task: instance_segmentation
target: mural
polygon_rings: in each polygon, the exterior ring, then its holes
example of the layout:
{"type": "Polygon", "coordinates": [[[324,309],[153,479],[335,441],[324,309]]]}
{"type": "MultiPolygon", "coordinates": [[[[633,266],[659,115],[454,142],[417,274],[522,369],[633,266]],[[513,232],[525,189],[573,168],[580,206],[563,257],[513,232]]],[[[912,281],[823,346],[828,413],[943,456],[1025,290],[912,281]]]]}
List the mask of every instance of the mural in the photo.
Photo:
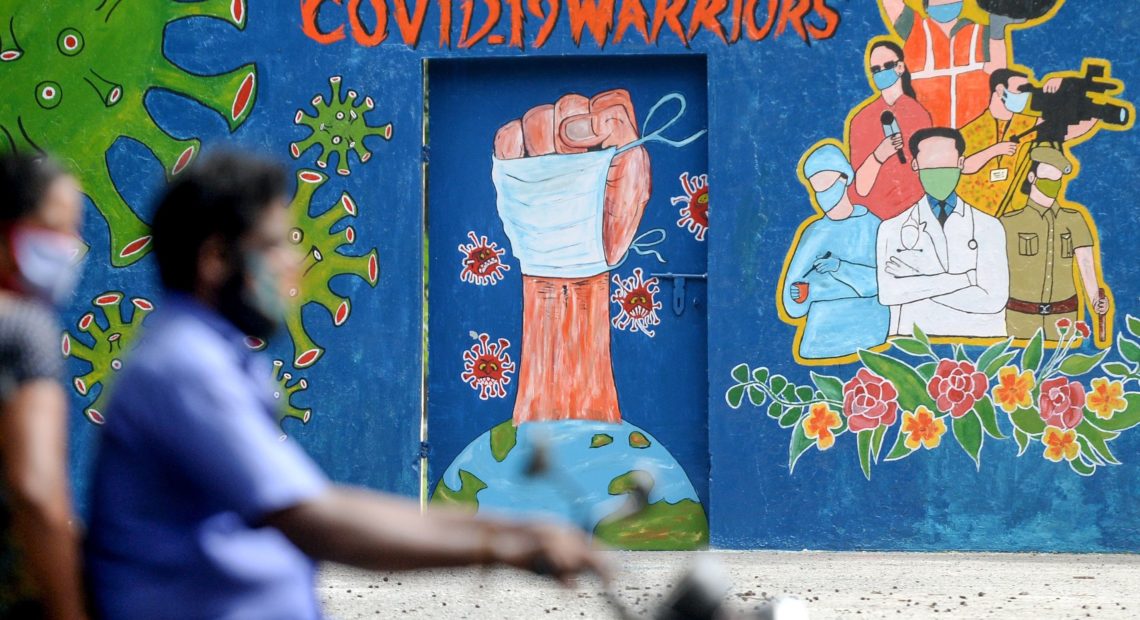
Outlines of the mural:
{"type": "Polygon", "coordinates": [[[1005,2],[980,0],[971,12],[961,1],[927,0],[919,8],[898,0],[879,0],[893,36],[875,36],[865,49],[866,78],[876,93],[848,114],[844,142],[829,138],[817,142],[800,159],[797,171],[815,212],[800,224],[782,266],[776,298],[781,319],[797,328],[792,353],[801,365],[857,364],[840,376],[812,371],[807,382],[794,382],[769,365],[738,364],[724,397],[731,410],[752,404],[788,432],[788,474],[812,448],[822,452],[843,444],[849,434],[860,470],[869,481],[873,468],[956,443],[980,472],[986,443],[1014,442],[1019,457],[1029,455],[1065,465],[1081,477],[1121,464],[1111,447],[1124,433],[1140,423],[1140,393],[1129,390],[1139,351],[1140,321],[1128,316],[1125,334],[1115,334],[1113,294],[1104,281],[1095,212],[1064,198],[1081,171],[1072,149],[1103,130],[1130,130],[1135,114],[1107,60],[1085,59],[1079,70],[1054,72],[1038,83],[1031,68],[1014,64],[1010,32],[1040,26],[1057,13],[1064,1],[1005,2]]]}
{"type": "Polygon", "coordinates": [[[1070,149],[1104,129],[1125,130],[1133,126],[1134,106],[1118,98],[1125,85],[1112,77],[1109,62],[1086,58],[1080,71],[1056,72],[1037,84],[1029,68],[1013,64],[1011,32],[1045,23],[1063,2],[980,2],[979,9],[991,8],[985,27],[965,11],[962,2],[930,0],[921,11],[899,0],[881,0],[882,10],[896,36],[873,38],[865,54],[867,78],[875,93],[848,115],[845,142],[825,138],[805,154],[797,171],[818,212],[803,222],[789,250],[778,287],[778,309],[783,320],[797,327],[795,358],[806,365],[857,361],[860,349],[882,350],[889,338],[912,336],[917,328],[937,342],[987,345],[1009,336],[1022,347],[1040,330],[1050,348],[1062,343],[1057,321],[1079,322],[1088,310],[1096,332],[1090,335],[1099,348],[1112,345],[1113,295],[1102,277],[1098,235],[1090,210],[1064,199],[1064,190],[1080,171],[1070,149]]]}
{"type": "MultiPolygon", "coordinates": [[[[687,102],[681,94],[667,94],[648,110],[639,132],[635,107],[629,91],[614,88],[589,97],[574,93],[529,109],[521,118],[500,125],[495,136],[491,173],[499,220],[509,241],[509,257],[519,261],[522,298],[522,342],[516,388],[509,340],[471,332],[477,342],[463,353],[463,380],[483,400],[513,397],[513,419],[484,432],[457,455],[437,483],[432,503],[465,505],[479,510],[553,513],[577,524],[611,544],[630,549],[689,549],[708,544],[708,522],[691,482],[671,454],[645,430],[623,420],[613,369],[611,329],[653,337],[660,322],[659,280],[638,266],[627,277],[614,272],[632,255],[660,263],[666,260],[657,249],[668,239],[663,229],[637,233],[651,196],[650,142],[682,148],[706,133],[703,129],[681,140],[665,137],[664,132],[686,114],[687,102]]],[[[462,282],[494,284],[514,275],[504,262],[508,250],[489,243],[487,237],[468,232],[471,243],[458,246],[463,259],[462,282]]],[[[694,181],[690,188],[707,210],[706,180],[694,181]]]]}
{"type": "Polygon", "coordinates": [[[311,366],[320,359],[324,351],[309,335],[303,320],[305,306],[314,304],[328,311],[336,328],[344,325],[352,311],[350,301],[334,292],[329,283],[338,276],[349,275],[365,281],[374,288],[379,278],[379,258],[375,247],[363,255],[346,254],[344,249],[356,243],[356,229],[352,226],[339,226],[345,219],[357,217],[357,203],[346,191],[338,201],[317,215],[312,214],[313,194],[329,180],[325,174],[311,170],[300,170],[297,174],[297,190],[289,207],[295,227],[290,231],[290,240],[303,257],[299,289],[290,291],[295,301],[286,319],[286,327],[293,344],[293,364],[297,369],[311,366]]]}
{"type": "Polygon", "coordinates": [[[172,91],[208,107],[223,117],[232,132],[243,124],[253,110],[258,91],[256,65],[249,63],[220,75],[197,75],[181,68],[164,55],[165,33],[172,22],[199,17],[225,21],[240,30],[245,28],[247,15],[245,0],[211,0],[193,3],[169,2],[145,3],[104,0],[96,2],[56,2],[49,11],[39,4],[7,0],[0,5],[3,76],[8,97],[0,107],[0,148],[51,152],[72,162],[84,189],[107,224],[110,235],[110,264],[120,268],[140,260],[150,249],[148,227],[116,187],[107,163],[108,152],[121,137],[142,143],[173,178],[198,154],[201,144],[197,138],[177,139],[158,126],[150,113],[146,97],[154,90],[172,91]]]}
{"type": "Polygon", "coordinates": [[[351,174],[350,152],[355,155],[360,164],[368,163],[373,154],[365,144],[367,138],[376,137],[391,140],[393,127],[391,123],[378,126],[370,126],[364,116],[376,106],[371,96],[358,103],[359,95],[355,90],[349,90],[341,96],[341,76],[335,76],[329,79],[331,97],[327,102],[322,95],[317,95],[311,102],[317,113],[315,117],[299,109],[294,120],[294,124],[306,126],[310,131],[310,135],[300,142],[290,144],[290,153],[295,160],[314,147],[319,151],[315,164],[318,168],[325,169],[332,155],[337,155],[337,174],[344,176],[351,174]]]}
{"type": "Polygon", "coordinates": [[[97,396],[84,410],[84,414],[91,423],[103,424],[109,386],[115,374],[122,370],[124,360],[133,344],[137,342],[146,316],[154,310],[154,305],[150,300],[140,297],[131,298],[129,317],[123,304],[127,297],[122,292],[112,291],[97,296],[91,302],[102,316],[102,321],[92,312],[87,312],[77,321],[77,327],[82,336],[65,332],[62,337],[61,350],[65,357],[73,357],[90,367],[90,372],[73,378],[72,385],[76,393],[86,399],[93,391],[97,396]]]}

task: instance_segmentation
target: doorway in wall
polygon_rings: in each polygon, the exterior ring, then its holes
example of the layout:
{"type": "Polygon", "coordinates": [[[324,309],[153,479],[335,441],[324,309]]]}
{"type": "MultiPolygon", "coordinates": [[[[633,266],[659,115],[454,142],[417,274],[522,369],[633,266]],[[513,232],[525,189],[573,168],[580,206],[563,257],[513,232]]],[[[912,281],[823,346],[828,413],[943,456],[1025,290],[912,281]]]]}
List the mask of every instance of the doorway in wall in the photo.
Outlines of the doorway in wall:
{"type": "Polygon", "coordinates": [[[426,64],[427,257],[428,342],[426,403],[429,501],[487,512],[556,514],[621,547],[639,549],[686,549],[707,543],[707,355],[706,284],[708,211],[706,65],[703,55],[593,58],[583,57],[495,60],[432,60],[426,64]]]}

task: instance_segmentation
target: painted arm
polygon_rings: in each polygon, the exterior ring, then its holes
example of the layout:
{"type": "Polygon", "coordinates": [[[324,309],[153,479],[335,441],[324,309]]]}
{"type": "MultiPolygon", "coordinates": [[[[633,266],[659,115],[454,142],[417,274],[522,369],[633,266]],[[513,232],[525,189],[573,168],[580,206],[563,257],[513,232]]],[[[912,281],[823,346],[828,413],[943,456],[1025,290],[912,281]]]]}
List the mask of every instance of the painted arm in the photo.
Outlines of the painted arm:
{"type": "Polygon", "coordinates": [[[311,557],[372,570],[399,570],[476,565],[501,565],[548,574],[567,584],[575,574],[592,571],[605,577],[607,570],[601,559],[592,549],[586,536],[577,530],[551,524],[515,522],[477,518],[443,509],[432,509],[422,514],[416,501],[360,489],[337,486],[312,499],[266,517],[266,524],[279,530],[300,549],[311,557]]]}
{"type": "Polygon", "coordinates": [[[4,479],[11,516],[13,532],[23,543],[27,570],[42,594],[48,618],[77,619],[86,617],[81,593],[78,551],[80,535],[73,524],[67,470],[67,396],[53,380],[37,380],[21,386],[0,410],[0,454],[2,458],[4,479]]]}
{"type": "Polygon", "coordinates": [[[903,276],[892,274],[888,264],[895,255],[893,251],[899,244],[899,231],[897,226],[889,226],[885,223],[879,230],[877,249],[878,296],[881,304],[886,306],[901,305],[950,293],[971,286],[967,274],[957,274],[943,273],[928,275],[919,274],[903,276]]]}
{"type": "Polygon", "coordinates": [[[781,297],[784,310],[790,317],[799,318],[806,315],[812,302],[821,300],[813,292],[818,294],[818,290],[812,291],[809,285],[808,297],[801,302],[797,302],[793,284],[802,280],[807,280],[809,271],[814,275],[813,265],[821,251],[820,245],[816,241],[809,228],[801,236],[789,265],[781,281],[782,288],[781,297]]]}
{"type": "Polygon", "coordinates": [[[1013,142],[999,142],[977,152],[970,156],[966,159],[963,174],[967,175],[971,175],[975,174],[983,168],[988,162],[997,157],[1015,155],[1018,149],[1019,145],[1013,142]]]}
{"type": "Polygon", "coordinates": [[[885,137],[867,157],[860,166],[856,173],[856,193],[860,196],[865,197],[870,194],[876,182],[884,162],[890,157],[896,156],[904,147],[902,133],[891,136],[885,137]]]}
{"type": "Polygon", "coordinates": [[[841,260],[839,267],[833,274],[834,278],[854,290],[858,297],[868,298],[876,296],[878,292],[876,267],[841,260]]]}
{"type": "Polygon", "coordinates": [[[1097,258],[1094,252],[1094,248],[1090,246],[1076,248],[1074,252],[1085,294],[1094,315],[1102,315],[1107,313],[1108,309],[1107,297],[1102,303],[1099,293],[1101,287],[1096,270],[1096,264],[1097,258]]]}
{"type": "MultiPolygon", "coordinates": [[[[952,293],[936,297],[934,301],[962,312],[984,314],[993,314],[999,312],[1006,306],[1009,296],[1009,275],[1004,228],[995,220],[985,222],[977,218],[976,236],[978,247],[976,281],[973,285],[952,293]]],[[[975,213],[974,217],[979,218],[979,214],[975,213]]]]}

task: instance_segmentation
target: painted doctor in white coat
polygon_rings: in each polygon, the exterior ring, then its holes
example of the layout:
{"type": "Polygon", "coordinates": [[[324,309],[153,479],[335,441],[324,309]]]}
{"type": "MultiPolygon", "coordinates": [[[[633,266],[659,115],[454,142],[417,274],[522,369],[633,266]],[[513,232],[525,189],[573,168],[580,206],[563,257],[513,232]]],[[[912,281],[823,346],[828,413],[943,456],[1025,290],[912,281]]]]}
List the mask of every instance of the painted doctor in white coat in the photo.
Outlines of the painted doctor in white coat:
{"type": "Polygon", "coordinates": [[[891,308],[891,335],[912,335],[915,324],[928,335],[947,337],[1004,337],[1006,330],[1004,310],[1008,300],[1009,276],[1004,229],[998,220],[976,209],[959,198],[956,191],[964,163],[965,142],[958,130],[935,127],[915,132],[910,141],[912,165],[918,172],[926,193],[916,204],[899,215],[882,223],[878,231],[876,259],[880,303],[891,308]]]}

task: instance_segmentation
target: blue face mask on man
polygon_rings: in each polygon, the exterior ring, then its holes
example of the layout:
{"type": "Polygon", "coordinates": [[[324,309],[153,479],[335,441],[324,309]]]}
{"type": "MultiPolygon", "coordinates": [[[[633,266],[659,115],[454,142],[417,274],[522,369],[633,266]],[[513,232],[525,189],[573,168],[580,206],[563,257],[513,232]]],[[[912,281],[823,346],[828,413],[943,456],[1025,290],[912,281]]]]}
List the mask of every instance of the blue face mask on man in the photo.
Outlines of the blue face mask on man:
{"type": "Polygon", "coordinates": [[[942,23],[948,23],[954,21],[960,16],[963,6],[963,2],[959,1],[946,4],[928,6],[927,12],[930,17],[937,22],[942,23]]]}
{"type": "Polygon", "coordinates": [[[1002,97],[1003,105],[1011,112],[1017,114],[1022,113],[1027,107],[1030,96],[1030,93],[1017,93],[1006,90],[1002,97]]]}
{"type": "Polygon", "coordinates": [[[899,81],[900,76],[893,67],[889,69],[884,69],[873,74],[872,78],[875,85],[880,91],[889,88],[899,81]]]}
{"type": "Polygon", "coordinates": [[[843,177],[839,177],[832,186],[822,191],[816,192],[816,197],[817,203],[825,214],[835,208],[841,201],[847,190],[848,185],[843,177]]]}

